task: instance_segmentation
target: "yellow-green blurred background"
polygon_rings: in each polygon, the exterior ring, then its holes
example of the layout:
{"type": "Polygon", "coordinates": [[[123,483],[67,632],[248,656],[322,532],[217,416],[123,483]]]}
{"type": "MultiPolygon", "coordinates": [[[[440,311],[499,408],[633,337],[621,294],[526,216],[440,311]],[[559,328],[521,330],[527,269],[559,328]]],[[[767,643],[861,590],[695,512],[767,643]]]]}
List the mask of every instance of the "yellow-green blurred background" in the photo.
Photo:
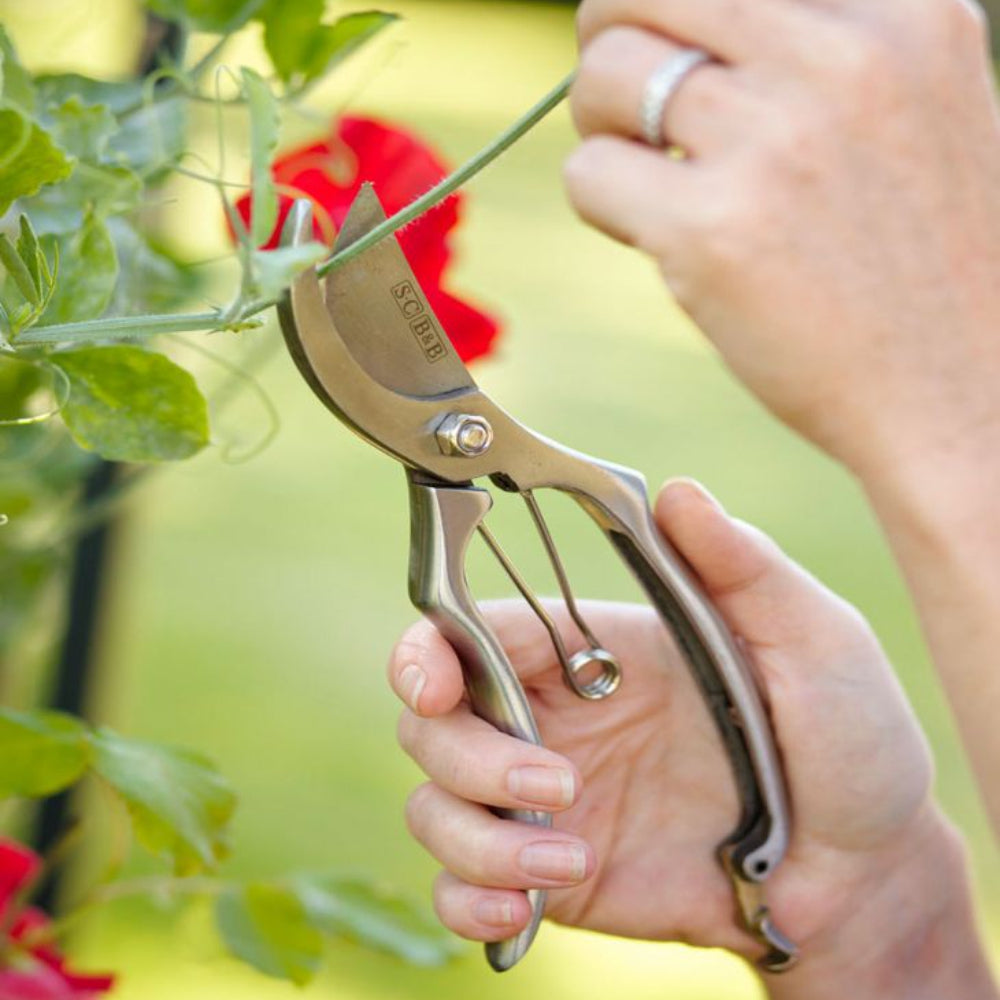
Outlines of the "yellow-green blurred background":
{"type": "MultiPolygon", "coordinates": [[[[266,428],[265,415],[249,395],[220,416],[214,447],[196,460],[159,473],[129,507],[116,563],[96,709],[100,720],[134,736],[200,748],[216,760],[242,794],[233,871],[254,876],[328,867],[373,875],[415,897],[428,899],[434,866],[405,835],[401,805],[418,775],[394,746],[396,705],[383,680],[386,655],[396,634],[413,618],[405,593],[408,521],[403,477],[395,464],[353,438],[320,407],[276,344],[258,374],[282,412],[282,433],[263,454],[241,465],[222,460],[226,446],[249,447],[266,428]]],[[[823,580],[859,605],[876,624],[938,751],[940,796],[971,841],[983,911],[1000,955],[1000,867],[903,588],[858,488],[840,471],[773,421],[726,373],[717,359],[671,306],[651,264],[580,225],[568,208],[560,184],[560,163],[575,141],[563,108],[471,185],[451,287],[503,315],[507,330],[497,356],[476,370],[486,390],[531,426],[572,446],[642,469],[654,484],[672,475],[697,476],[736,513],[762,526],[823,580]]],[[[499,2],[408,2],[387,2],[404,20],[312,97],[317,114],[288,120],[288,143],[314,135],[335,109],[373,114],[414,128],[455,163],[474,153],[572,68],[575,54],[571,7],[499,2]]],[[[612,988],[628,1000],[741,1000],[761,995],[752,975],[725,955],[546,928],[524,965],[501,978],[488,971],[475,947],[449,968],[422,971],[344,944],[333,949],[327,970],[306,995],[350,998],[562,996],[598,1000],[612,988]]],[[[124,905],[87,925],[72,949],[89,963],[121,971],[121,1000],[283,998],[299,992],[246,971],[205,942],[202,913],[169,920],[149,905],[124,905]]],[[[0,0],[0,14],[30,65],[112,76],[129,72],[143,26],[132,0],[0,0]]],[[[633,586],[573,510],[553,504],[552,523],[580,594],[631,598],[633,586]]],[[[220,214],[209,190],[186,184],[171,190],[162,210],[175,243],[193,258],[208,258],[226,248],[220,214]]],[[[542,590],[554,589],[522,511],[503,504],[493,520],[502,540],[542,590]]],[[[215,336],[212,348],[235,362],[277,337],[271,328],[244,339],[215,336]]],[[[480,595],[507,593],[501,575],[477,556],[474,576],[480,595]]],[[[227,51],[227,61],[261,63],[258,39],[249,33],[227,51]]],[[[209,393],[222,375],[193,354],[185,356],[209,393]]],[[[245,177],[245,160],[234,146],[226,168],[231,177],[245,177]]],[[[214,131],[206,117],[195,138],[210,156],[214,131]]]]}

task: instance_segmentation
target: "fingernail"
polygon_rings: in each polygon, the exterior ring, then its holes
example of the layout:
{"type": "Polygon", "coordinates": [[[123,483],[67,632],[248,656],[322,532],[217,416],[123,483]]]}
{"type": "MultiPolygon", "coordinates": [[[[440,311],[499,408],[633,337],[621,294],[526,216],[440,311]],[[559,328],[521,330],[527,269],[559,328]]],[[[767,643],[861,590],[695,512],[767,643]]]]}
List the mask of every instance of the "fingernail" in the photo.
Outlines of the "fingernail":
{"type": "Polygon", "coordinates": [[[426,684],[427,678],[423,670],[417,664],[410,664],[404,668],[399,677],[399,682],[401,693],[409,706],[415,711],[419,711],[419,700],[426,684]]]}
{"type": "Polygon", "coordinates": [[[572,772],[564,768],[540,766],[523,766],[511,770],[506,778],[509,793],[524,802],[537,805],[558,806],[571,806],[575,798],[575,778],[572,772]]]}
{"type": "Polygon", "coordinates": [[[585,878],[587,861],[585,849],[577,843],[539,842],[525,847],[519,855],[519,862],[522,869],[526,874],[538,878],[571,884],[580,882],[585,878]]]}
{"type": "Polygon", "coordinates": [[[676,486],[683,489],[685,488],[691,493],[697,496],[699,500],[717,510],[724,513],[724,509],[721,504],[714,495],[709,492],[702,484],[693,479],[682,477],[671,481],[668,485],[668,489],[672,489],[676,486]]]}
{"type": "Polygon", "coordinates": [[[495,899],[481,899],[474,904],[473,913],[476,920],[483,924],[501,927],[514,924],[513,907],[511,901],[495,899]]]}

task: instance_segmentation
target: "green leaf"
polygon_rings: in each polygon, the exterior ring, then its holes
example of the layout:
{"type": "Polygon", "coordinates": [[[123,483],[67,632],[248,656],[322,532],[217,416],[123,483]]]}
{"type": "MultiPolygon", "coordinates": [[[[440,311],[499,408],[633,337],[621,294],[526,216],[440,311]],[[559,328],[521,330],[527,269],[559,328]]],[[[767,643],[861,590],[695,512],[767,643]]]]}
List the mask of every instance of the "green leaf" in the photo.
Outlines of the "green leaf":
{"type": "Polygon", "coordinates": [[[251,269],[254,294],[263,299],[273,299],[279,297],[290,285],[296,276],[325,259],[329,252],[328,248],[323,244],[314,241],[296,246],[282,247],[272,250],[256,250],[251,253],[251,269]]]}
{"type": "Polygon", "coordinates": [[[326,933],[350,939],[371,948],[392,954],[414,964],[424,966],[440,965],[456,954],[458,947],[453,937],[425,911],[358,879],[347,879],[330,876],[299,876],[293,881],[294,888],[314,924],[326,933]]]}
{"type": "Polygon", "coordinates": [[[221,938],[231,953],[266,975],[289,980],[300,986],[309,982],[317,971],[322,957],[323,939],[319,931],[311,925],[307,910],[294,891],[279,886],[257,883],[229,891],[218,898],[216,906],[216,921],[221,938]]]}
{"type": "Polygon", "coordinates": [[[0,23],[0,95],[5,103],[14,105],[29,113],[33,112],[36,104],[35,86],[30,75],[20,63],[12,42],[4,26],[0,23]]]}
{"type": "Polygon", "coordinates": [[[109,310],[110,315],[131,315],[145,313],[165,313],[176,311],[196,294],[201,286],[199,272],[193,268],[183,266],[166,248],[156,245],[145,235],[121,217],[108,219],[107,224],[115,244],[120,267],[120,274],[109,310]]]}
{"type": "Polygon", "coordinates": [[[56,183],[70,175],[73,166],[69,158],[57,147],[48,133],[16,108],[4,107],[0,109],[0,215],[4,214],[14,200],[33,194],[44,185],[56,183]]]}
{"type": "Polygon", "coordinates": [[[128,345],[83,348],[53,354],[50,360],[66,373],[71,383],[71,395],[61,414],[77,444],[110,460],[133,462],[154,462],[184,459],[198,452],[207,444],[209,431],[207,405],[191,375],[162,355],[128,345]]]}
{"type": "Polygon", "coordinates": [[[139,108],[120,121],[120,128],[111,138],[108,145],[108,157],[120,160],[137,173],[149,177],[176,163],[187,149],[185,102],[181,96],[169,99],[154,101],[139,108]]]}
{"type": "Polygon", "coordinates": [[[324,5],[322,0],[308,0],[290,5],[280,0],[272,0],[264,16],[265,44],[272,62],[283,81],[301,87],[318,78],[357,50],[398,19],[397,15],[378,11],[359,12],[344,16],[330,26],[322,24],[324,5]]]}
{"type": "Polygon", "coordinates": [[[59,105],[49,108],[45,120],[53,139],[62,149],[77,158],[95,163],[100,162],[106,155],[110,137],[118,130],[117,120],[105,105],[84,103],[79,96],[73,95],[59,105]]]}
{"type": "Polygon", "coordinates": [[[33,305],[39,305],[41,301],[40,290],[36,285],[31,272],[15,246],[5,233],[0,233],[0,262],[15,283],[18,289],[27,301],[33,305]]]}
{"type": "Polygon", "coordinates": [[[196,30],[214,33],[229,34],[248,22],[257,12],[262,5],[263,0],[147,0],[147,5],[152,12],[168,20],[185,24],[196,30]]]}
{"type": "Polygon", "coordinates": [[[263,15],[265,47],[275,69],[283,81],[288,82],[298,73],[304,72],[304,64],[312,46],[315,33],[321,30],[325,4],[324,0],[300,0],[294,3],[283,3],[279,0],[271,0],[263,15]]]}
{"type": "Polygon", "coordinates": [[[16,246],[17,253],[28,269],[32,284],[39,297],[38,305],[42,299],[46,299],[53,286],[53,274],[49,267],[28,215],[21,214],[19,221],[19,234],[16,246]]]}
{"type": "Polygon", "coordinates": [[[43,107],[53,107],[61,105],[71,98],[76,98],[85,105],[103,105],[116,115],[140,105],[143,99],[143,85],[142,80],[104,81],[73,73],[40,75],[34,80],[40,102],[43,107]]]}
{"type": "Polygon", "coordinates": [[[113,293],[119,270],[114,244],[106,226],[99,218],[92,215],[85,219],[81,227],[73,232],[43,237],[41,242],[49,258],[60,261],[58,280],[52,297],[44,313],[45,323],[54,324],[97,318],[105,311],[113,293]]]}
{"type": "Polygon", "coordinates": [[[20,712],[9,709],[0,709],[0,797],[22,796],[29,797],[43,797],[62,791],[80,778],[92,759],[86,728],[77,720],[61,713],[44,711],[20,712]]]}
{"type": "Polygon", "coordinates": [[[0,328],[9,337],[14,338],[26,327],[36,322],[47,307],[54,293],[56,265],[50,268],[28,216],[21,214],[19,221],[19,236],[15,245],[6,234],[0,234],[0,261],[8,277],[0,285],[0,328]]]}
{"type": "Polygon", "coordinates": [[[277,102],[266,82],[252,69],[244,66],[241,71],[244,92],[248,105],[251,129],[251,170],[252,222],[251,241],[254,247],[261,246],[269,241],[278,218],[278,197],[271,171],[272,160],[279,141],[280,116],[277,102]]]}
{"type": "Polygon", "coordinates": [[[208,761],[192,752],[124,738],[108,730],[102,729],[91,737],[96,754],[95,770],[124,800],[133,819],[136,836],[148,850],[171,858],[178,874],[189,874],[214,867],[228,851],[228,827],[237,803],[232,789],[208,761]]]}

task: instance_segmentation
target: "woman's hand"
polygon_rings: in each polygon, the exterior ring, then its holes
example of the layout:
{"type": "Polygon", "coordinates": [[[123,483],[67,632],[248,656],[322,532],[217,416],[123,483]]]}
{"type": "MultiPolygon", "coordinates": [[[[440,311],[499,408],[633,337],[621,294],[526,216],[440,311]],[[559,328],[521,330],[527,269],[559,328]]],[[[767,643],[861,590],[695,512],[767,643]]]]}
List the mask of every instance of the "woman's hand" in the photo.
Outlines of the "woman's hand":
{"type": "MultiPolygon", "coordinates": [[[[400,742],[430,778],[408,801],[410,830],[446,868],[436,886],[437,911],[445,924],[468,939],[500,940],[523,928],[530,916],[524,888],[551,888],[548,915],[561,922],[629,936],[720,946],[754,957],[760,949],[735,923],[732,890],[713,853],[736,823],[739,804],[718,735],[683,662],[654,614],[642,607],[590,603],[584,611],[601,641],[621,658],[623,687],[605,703],[584,702],[569,692],[546,634],[527,608],[507,603],[490,607],[489,616],[529,696],[546,748],[538,748],[503,735],[472,714],[463,698],[462,675],[454,652],[428,623],[418,624],[399,642],[390,664],[390,683],[408,706],[399,723],[400,742]],[[542,809],[556,814],[552,831],[498,819],[487,807],[542,809]]],[[[930,940],[946,912],[953,924],[954,899],[965,900],[961,852],[929,797],[932,768],[923,736],[872,633],[858,614],[792,563],[761,533],[729,518],[703,491],[681,481],[664,490],[656,510],[660,527],[693,568],[746,648],[768,700],[789,779],[795,826],[788,857],[766,885],[776,924],[800,944],[807,959],[784,982],[800,984],[848,955],[853,967],[874,968],[914,940],[930,940]]],[[[571,652],[580,640],[562,621],[571,652]]]]}
{"type": "Polygon", "coordinates": [[[968,448],[968,436],[1000,446],[1000,126],[984,17],[972,0],[584,0],[578,12],[582,65],[571,99],[583,142],[565,166],[569,194],[583,218],[655,257],[669,286],[737,374],[776,414],[870,480],[894,474],[898,465],[939,463],[968,448]],[[702,48],[718,61],[692,71],[667,107],[663,133],[690,155],[679,161],[638,141],[643,91],[651,74],[683,46],[702,48]]]}

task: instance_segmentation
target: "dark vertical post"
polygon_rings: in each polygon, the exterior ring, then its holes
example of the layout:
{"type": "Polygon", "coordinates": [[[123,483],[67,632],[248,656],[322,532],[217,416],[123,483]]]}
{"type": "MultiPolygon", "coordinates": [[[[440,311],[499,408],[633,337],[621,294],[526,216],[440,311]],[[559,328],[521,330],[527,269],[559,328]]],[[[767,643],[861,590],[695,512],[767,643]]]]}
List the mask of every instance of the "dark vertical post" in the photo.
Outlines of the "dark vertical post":
{"type": "MultiPolygon", "coordinates": [[[[108,590],[108,571],[116,529],[115,518],[106,518],[86,532],[76,543],[68,585],[66,625],[58,650],[49,702],[50,707],[85,718],[89,715],[89,698],[93,685],[98,653],[99,628],[108,590]]],[[[147,14],[146,33],[136,73],[142,78],[157,68],[162,60],[180,58],[186,40],[181,27],[147,14]]],[[[69,825],[72,791],[43,800],[36,815],[32,843],[43,856],[56,844],[69,825]]],[[[99,503],[110,495],[123,468],[117,463],[100,461],[85,479],[79,503],[82,508],[99,503]]],[[[62,872],[57,867],[37,893],[37,903],[52,913],[58,906],[62,872]]]]}
{"type": "MultiPolygon", "coordinates": [[[[49,702],[50,707],[78,716],[86,717],[97,655],[99,626],[107,585],[107,571],[115,528],[114,520],[109,518],[100,522],[80,538],[75,547],[68,586],[65,630],[60,644],[49,702]]],[[[33,840],[35,848],[43,855],[47,854],[68,827],[72,792],[65,792],[42,801],[37,813],[33,840]]],[[[117,464],[103,461],[96,465],[86,479],[79,503],[85,507],[106,497],[113,488],[120,468],[117,464]]],[[[59,879],[56,875],[49,878],[38,893],[37,900],[41,908],[51,911],[58,901],[59,879]]]]}

